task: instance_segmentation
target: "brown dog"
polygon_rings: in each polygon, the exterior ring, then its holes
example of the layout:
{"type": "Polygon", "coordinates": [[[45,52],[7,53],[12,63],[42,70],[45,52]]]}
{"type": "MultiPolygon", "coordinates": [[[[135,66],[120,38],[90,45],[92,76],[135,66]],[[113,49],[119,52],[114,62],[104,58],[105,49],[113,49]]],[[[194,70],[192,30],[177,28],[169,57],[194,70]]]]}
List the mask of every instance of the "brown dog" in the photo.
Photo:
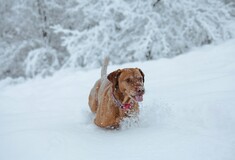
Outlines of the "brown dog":
{"type": "Polygon", "coordinates": [[[119,69],[111,73],[107,77],[106,75],[108,62],[108,58],[106,58],[102,67],[101,74],[101,78],[95,84],[90,93],[89,98],[89,105],[92,112],[97,114],[94,121],[97,126],[105,128],[118,128],[121,120],[125,117],[127,117],[134,114],[138,114],[139,110],[138,102],[143,101],[143,95],[145,91],[144,86],[144,74],[140,69],[136,68],[131,68],[119,69]]]}

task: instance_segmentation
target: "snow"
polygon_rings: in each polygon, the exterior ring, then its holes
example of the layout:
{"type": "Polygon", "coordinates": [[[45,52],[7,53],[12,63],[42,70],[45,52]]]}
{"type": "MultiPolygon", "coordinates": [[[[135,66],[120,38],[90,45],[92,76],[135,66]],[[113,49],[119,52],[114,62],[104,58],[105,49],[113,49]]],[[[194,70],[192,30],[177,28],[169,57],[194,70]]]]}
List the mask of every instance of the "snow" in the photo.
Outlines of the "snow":
{"type": "Polygon", "coordinates": [[[29,0],[0,0],[0,80],[4,79],[8,77],[15,78],[23,77],[26,78],[33,78],[39,76],[49,76],[62,69],[67,68],[80,69],[84,68],[88,69],[100,67],[104,56],[109,55],[113,64],[121,64],[131,62],[151,60],[156,60],[162,58],[171,58],[186,52],[195,47],[199,47],[208,44],[218,44],[230,39],[235,38],[235,0],[140,0],[136,1],[132,0],[71,0],[67,1],[53,0],[39,0],[35,1],[29,0]]]}
{"type": "Polygon", "coordinates": [[[52,77],[44,79],[38,78],[24,82],[21,81],[17,84],[10,79],[0,82],[0,160],[55,160],[112,159],[136,159],[185,160],[233,160],[235,155],[235,70],[235,40],[231,40],[217,46],[205,46],[171,59],[162,59],[157,61],[141,62],[115,66],[109,66],[108,71],[110,72],[118,68],[131,67],[140,67],[145,74],[145,83],[146,93],[142,104],[138,125],[131,120],[124,120],[121,130],[106,130],[96,127],[93,123],[94,116],[90,111],[88,105],[88,95],[94,83],[100,77],[100,69],[89,70],[85,71],[64,70],[57,73],[52,77]]]}

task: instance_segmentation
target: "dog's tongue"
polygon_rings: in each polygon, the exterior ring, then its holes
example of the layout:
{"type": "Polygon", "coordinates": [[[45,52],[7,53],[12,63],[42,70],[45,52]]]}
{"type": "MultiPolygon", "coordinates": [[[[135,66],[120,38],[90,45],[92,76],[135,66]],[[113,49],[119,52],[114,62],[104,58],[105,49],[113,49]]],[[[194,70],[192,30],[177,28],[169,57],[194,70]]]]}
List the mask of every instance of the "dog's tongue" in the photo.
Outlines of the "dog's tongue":
{"type": "Polygon", "coordinates": [[[139,102],[143,101],[143,95],[137,95],[136,97],[135,95],[135,99],[138,103],[139,102]]]}

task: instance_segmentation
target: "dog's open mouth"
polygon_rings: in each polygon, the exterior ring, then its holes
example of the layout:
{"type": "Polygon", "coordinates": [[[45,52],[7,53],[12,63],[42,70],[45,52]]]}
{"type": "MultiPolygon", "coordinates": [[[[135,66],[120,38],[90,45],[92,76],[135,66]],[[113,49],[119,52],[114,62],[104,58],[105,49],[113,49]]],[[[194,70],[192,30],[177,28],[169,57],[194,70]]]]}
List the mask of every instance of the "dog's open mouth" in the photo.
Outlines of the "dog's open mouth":
{"type": "Polygon", "coordinates": [[[131,96],[132,98],[133,99],[138,102],[142,102],[143,100],[143,95],[144,94],[140,95],[131,96]]]}
{"type": "Polygon", "coordinates": [[[143,95],[137,95],[133,98],[138,102],[144,101],[143,100],[143,95]]]}
{"type": "Polygon", "coordinates": [[[129,93],[126,94],[130,96],[129,97],[133,100],[137,102],[142,102],[143,100],[143,98],[144,92],[142,93],[135,93],[129,94],[131,93],[127,94],[129,93]]]}

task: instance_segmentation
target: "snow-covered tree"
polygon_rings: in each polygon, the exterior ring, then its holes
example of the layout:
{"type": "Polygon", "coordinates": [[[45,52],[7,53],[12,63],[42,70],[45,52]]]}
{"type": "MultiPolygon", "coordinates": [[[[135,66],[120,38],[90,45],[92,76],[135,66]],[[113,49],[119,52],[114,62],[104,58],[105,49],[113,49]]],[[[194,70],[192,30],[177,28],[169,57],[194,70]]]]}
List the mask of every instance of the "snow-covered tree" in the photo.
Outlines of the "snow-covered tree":
{"type": "Polygon", "coordinates": [[[126,62],[153,59],[157,59],[163,57],[172,57],[182,53],[193,47],[200,46],[205,44],[216,43],[233,37],[234,33],[229,25],[235,21],[230,14],[231,9],[221,1],[207,0],[190,1],[186,0],[162,0],[148,1],[140,0],[136,1],[118,0],[114,1],[108,0],[100,1],[89,0],[81,1],[78,5],[73,7],[72,11],[77,14],[77,21],[81,22],[76,30],[65,29],[59,26],[54,27],[56,33],[64,33],[63,44],[70,53],[70,57],[65,66],[71,66],[75,67],[80,66],[98,66],[105,55],[109,55],[113,63],[122,63],[126,62]]]}
{"type": "MultiPolygon", "coordinates": [[[[53,33],[52,29],[49,27],[61,22],[55,17],[53,17],[54,12],[58,10],[58,8],[56,4],[53,5],[46,1],[42,0],[33,1],[29,0],[11,1],[6,1],[0,0],[3,8],[3,14],[1,14],[0,35],[1,42],[0,43],[0,54],[1,58],[0,63],[0,79],[6,77],[6,76],[17,77],[21,76],[26,77],[34,75],[39,74],[44,75],[51,74],[53,69],[59,69],[63,61],[66,57],[66,53],[64,56],[61,52],[66,51],[60,44],[60,36],[53,33]],[[55,62],[51,63],[45,59],[52,56],[55,62]],[[36,73],[32,74],[36,66],[38,67],[36,73]],[[58,62],[57,67],[50,65],[58,62]],[[35,61],[35,67],[28,67],[32,65],[35,61]],[[40,53],[40,56],[35,53],[40,53]],[[48,63],[46,66],[44,63],[48,63]],[[45,72],[46,69],[49,72],[45,72]],[[44,64],[42,65],[37,65],[39,64],[44,64]],[[38,72],[43,70],[43,72],[38,72]],[[42,67],[48,66],[45,68],[42,67]],[[38,58],[43,57],[45,58],[38,58]]],[[[64,9],[61,5],[60,10],[64,9]]]]}
{"type": "Polygon", "coordinates": [[[96,67],[101,65],[104,56],[109,55],[112,63],[117,64],[134,61],[141,61],[166,57],[172,57],[181,54],[194,47],[212,43],[217,43],[235,37],[234,27],[235,17],[235,4],[234,0],[200,0],[196,1],[190,0],[152,0],[148,1],[142,0],[85,0],[87,1],[73,0],[64,1],[58,0],[37,0],[33,1],[29,0],[0,0],[0,79],[4,78],[8,76],[13,77],[33,77],[39,75],[45,76],[52,74],[59,69],[71,67],[75,68],[90,67],[96,67]]]}

